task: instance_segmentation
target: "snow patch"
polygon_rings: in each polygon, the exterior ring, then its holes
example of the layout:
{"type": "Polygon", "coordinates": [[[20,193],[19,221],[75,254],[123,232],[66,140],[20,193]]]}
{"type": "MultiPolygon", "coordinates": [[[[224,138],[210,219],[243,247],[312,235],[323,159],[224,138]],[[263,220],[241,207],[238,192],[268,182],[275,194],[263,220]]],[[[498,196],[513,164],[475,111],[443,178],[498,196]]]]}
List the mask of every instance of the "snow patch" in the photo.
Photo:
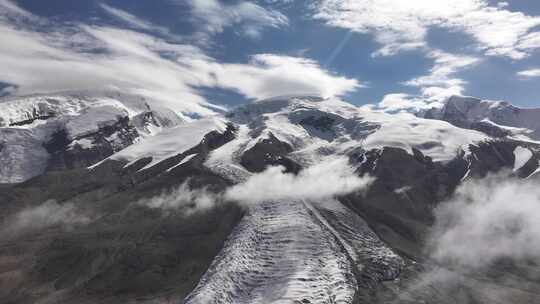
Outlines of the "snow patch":
{"type": "Polygon", "coordinates": [[[513,171],[515,172],[516,171],[520,169],[530,160],[533,155],[533,153],[528,149],[521,146],[519,146],[514,149],[513,153],[515,158],[513,171]]]}
{"type": "Polygon", "coordinates": [[[0,183],[13,183],[22,182],[42,173],[46,168],[49,157],[48,153],[43,146],[41,139],[43,135],[33,130],[14,128],[0,128],[0,183]]]}
{"type": "Polygon", "coordinates": [[[93,141],[87,138],[81,138],[83,139],[75,140],[73,142],[72,141],[68,147],[70,149],[72,149],[76,146],[78,146],[83,149],[90,149],[94,146],[93,141]]]}
{"type": "Polygon", "coordinates": [[[186,163],[191,160],[191,159],[197,155],[198,154],[191,154],[183,158],[182,161],[168,169],[167,168],[167,172],[169,172],[178,167],[186,163]]]}
{"type": "Polygon", "coordinates": [[[127,117],[128,115],[127,111],[114,106],[98,106],[100,107],[90,108],[85,110],[79,115],[70,119],[66,124],[66,129],[71,138],[83,136],[97,132],[101,127],[113,125],[122,117],[127,117]]]}
{"type": "MultiPolygon", "coordinates": [[[[147,169],[166,159],[186,151],[200,143],[204,136],[211,131],[216,131],[223,132],[226,128],[226,124],[221,118],[207,118],[198,120],[169,129],[165,129],[156,135],[143,138],[138,142],[116,153],[107,159],[111,159],[130,163],[143,158],[152,158],[152,161],[140,170],[147,169]]],[[[103,162],[103,161],[90,167],[93,168],[103,162]]]]}

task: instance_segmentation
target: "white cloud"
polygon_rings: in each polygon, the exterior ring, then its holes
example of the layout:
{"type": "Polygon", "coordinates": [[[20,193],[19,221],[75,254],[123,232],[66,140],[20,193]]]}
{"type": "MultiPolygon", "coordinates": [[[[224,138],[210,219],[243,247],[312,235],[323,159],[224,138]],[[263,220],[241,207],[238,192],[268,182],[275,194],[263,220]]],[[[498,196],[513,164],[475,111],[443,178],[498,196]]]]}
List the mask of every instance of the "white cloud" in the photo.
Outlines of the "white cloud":
{"type": "Polygon", "coordinates": [[[23,233],[46,228],[59,225],[68,229],[76,225],[83,225],[89,223],[91,219],[80,210],[70,203],[59,204],[53,200],[49,200],[35,207],[26,208],[16,214],[12,217],[6,220],[0,232],[3,237],[7,237],[23,233]]]}
{"type": "Polygon", "coordinates": [[[0,72],[0,80],[17,86],[17,94],[85,89],[104,89],[114,86],[128,93],[143,89],[152,92],[159,92],[163,95],[168,96],[169,100],[160,100],[179,111],[192,112],[208,115],[212,112],[204,107],[205,101],[190,85],[202,82],[190,71],[189,67],[182,66],[169,59],[164,58],[159,54],[167,52],[173,56],[192,57],[204,57],[199,49],[186,45],[177,45],[169,44],[147,35],[127,30],[103,27],[84,27],[73,29],[80,38],[80,46],[74,46],[71,33],[55,32],[48,34],[15,28],[7,24],[0,24],[0,34],[5,42],[0,45],[0,62],[4,68],[0,72]],[[179,100],[179,102],[168,102],[170,100],[179,100]],[[102,51],[95,52],[92,48],[102,51]]]}
{"type": "Polygon", "coordinates": [[[497,5],[499,8],[504,8],[509,6],[509,3],[505,1],[501,2],[498,2],[497,5]]]}
{"type": "Polygon", "coordinates": [[[430,74],[410,80],[404,83],[410,86],[421,87],[422,97],[431,101],[441,101],[453,95],[459,95],[463,94],[465,81],[463,80],[452,76],[455,74],[478,63],[480,60],[477,58],[469,56],[451,54],[438,50],[432,50],[427,54],[429,58],[434,59],[434,65],[430,70],[430,74]]]}
{"type": "Polygon", "coordinates": [[[246,204],[256,203],[266,201],[297,200],[303,199],[312,200],[323,199],[345,194],[364,189],[369,186],[373,179],[369,177],[359,177],[354,173],[354,169],[348,164],[346,158],[339,158],[325,161],[321,163],[307,168],[301,171],[296,175],[284,172],[284,168],[280,167],[271,167],[261,173],[255,174],[242,184],[236,185],[231,188],[226,192],[225,197],[230,200],[240,201],[246,204]]]}
{"type": "Polygon", "coordinates": [[[532,260],[540,263],[540,191],[537,184],[531,181],[507,179],[501,176],[492,176],[481,180],[474,180],[467,182],[458,188],[454,197],[449,201],[441,205],[436,212],[437,221],[429,242],[429,250],[431,257],[443,265],[450,267],[459,267],[469,271],[488,267],[498,260],[504,258],[516,261],[532,260]]]}
{"type": "Polygon", "coordinates": [[[204,211],[210,209],[220,202],[221,198],[220,196],[207,191],[206,189],[200,189],[194,190],[190,189],[187,182],[185,182],[180,186],[168,192],[165,192],[159,195],[149,199],[143,199],[137,202],[136,205],[140,205],[155,209],[160,209],[167,213],[177,211],[181,212],[186,215],[190,215],[194,213],[204,211]]]}
{"type": "Polygon", "coordinates": [[[540,48],[540,32],[533,32],[523,36],[519,44],[519,48],[525,50],[534,50],[540,48]]]}
{"type": "Polygon", "coordinates": [[[525,78],[533,78],[540,77],[540,68],[534,68],[536,69],[532,69],[520,71],[516,74],[519,76],[525,78]]]}
{"type": "Polygon", "coordinates": [[[365,190],[372,182],[373,178],[366,176],[360,177],[355,174],[354,168],[349,165],[346,158],[334,158],[326,160],[319,164],[304,169],[296,175],[292,173],[285,173],[285,168],[280,166],[270,167],[263,172],[252,175],[244,182],[230,187],[224,192],[215,194],[203,189],[190,189],[187,182],[177,188],[149,199],[142,199],[134,204],[154,209],[160,209],[166,212],[181,212],[187,215],[210,209],[226,200],[238,202],[245,205],[257,204],[266,201],[297,200],[305,199],[310,200],[327,199],[357,191],[365,190]]]}
{"type": "Polygon", "coordinates": [[[417,277],[404,284],[398,296],[400,300],[422,302],[426,302],[426,290],[436,290],[437,296],[431,300],[444,299],[453,299],[460,303],[474,303],[479,301],[483,303],[512,303],[523,296],[521,289],[507,288],[511,286],[525,286],[538,276],[529,265],[537,265],[540,261],[540,191],[536,183],[524,180],[510,179],[504,173],[479,180],[470,180],[460,186],[453,197],[439,206],[435,212],[436,221],[432,231],[427,240],[426,257],[432,260],[417,277]],[[520,271],[500,271],[502,266],[504,270],[507,265],[516,265],[520,271]],[[499,261],[503,261],[505,266],[495,264],[499,261]]]}
{"type": "Polygon", "coordinates": [[[488,55],[509,57],[515,59],[521,59],[529,55],[532,50],[538,48],[539,44],[530,44],[525,41],[531,39],[530,34],[538,35],[538,32],[530,33],[536,26],[540,25],[540,17],[530,16],[520,12],[512,12],[506,9],[504,5],[496,7],[489,5],[488,1],[482,0],[456,0],[452,1],[438,0],[413,0],[409,1],[393,0],[321,0],[316,6],[315,18],[325,20],[329,25],[344,28],[363,33],[371,33],[383,47],[373,55],[392,55],[400,51],[417,48],[423,48],[426,44],[426,37],[430,28],[440,27],[455,31],[460,31],[471,36],[476,40],[478,47],[488,55]]]}
{"type": "Polygon", "coordinates": [[[153,24],[125,11],[111,6],[104,3],[100,3],[100,7],[109,14],[130,25],[136,28],[148,31],[157,33],[175,39],[180,40],[180,37],[172,34],[169,29],[159,26],[153,24]]]}
{"type": "Polygon", "coordinates": [[[99,6],[109,14],[135,27],[146,30],[151,30],[155,27],[150,23],[145,21],[125,11],[108,5],[102,2],[99,6]]]}
{"type": "Polygon", "coordinates": [[[383,97],[383,99],[377,106],[382,109],[386,111],[393,112],[405,110],[406,111],[413,111],[415,112],[432,107],[432,105],[421,98],[416,97],[408,94],[400,93],[396,93],[392,94],[388,94],[383,97]]]}
{"type": "Polygon", "coordinates": [[[21,8],[11,1],[9,0],[0,0],[0,6],[5,11],[3,15],[5,16],[6,14],[25,17],[32,17],[31,13],[21,8]]]}
{"type": "Polygon", "coordinates": [[[266,27],[278,28],[288,25],[288,18],[278,11],[266,9],[252,2],[243,1],[233,4],[224,4],[217,0],[189,0],[188,2],[191,7],[193,16],[199,27],[201,24],[205,27],[204,31],[211,34],[223,32],[225,28],[235,26],[241,34],[254,38],[260,37],[262,30],[266,27]]]}
{"type": "Polygon", "coordinates": [[[314,93],[324,95],[338,95],[359,88],[357,80],[337,76],[325,71],[315,62],[309,59],[267,54],[255,55],[248,63],[222,63],[207,55],[199,48],[192,45],[165,41],[150,35],[131,30],[102,26],[80,25],[70,26],[55,24],[50,21],[46,24],[47,32],[34,30],[32,19],[21,23],[0,18],[0,35],[2,39],[0,46],[0,80],[17,88],[16,94],[27,94],[68,90],[116,88],[124,92],[144,95],[151,101],[164,104],[178,111],[210,115],[214,112],[198,90],[205,87],[231,89],[252,98],[263,98],[276,95],[303,93],[314,93]]]}
{"type": "Polygon", "coordinates": [[[250,98],[262,99],[278,95],[312,94],[326,97],[343,95],[348,92],[353,91],[361,87],[357,80],[333,75],[322,69],[315,61],[305,58],[285,56],[270,54],[259,54],[252,57],[250,64],[222,64],[211,67],[216,78],[216,82],[222,87],[233,89],[250,98]]]}
{"type": "Polygon", "coordinates": [[[480,62],[480,59],[470,56],[450,54],[439,50],[429,50],[426,55],[434,60],[434,65],[430,70],[428,75],[421,76],[404,82],[405,85],[417,87],[421,90],[418,96],[400,93],[385,95],[383,99],[377,106],[382,109],[388,111],[411,110],[416,112],[423,109],[442,106],[443,102],[450,97],[454,95],[463,95],[465,88],[467,82],[454,76],[463,70],[471,67],[480,62]]]}

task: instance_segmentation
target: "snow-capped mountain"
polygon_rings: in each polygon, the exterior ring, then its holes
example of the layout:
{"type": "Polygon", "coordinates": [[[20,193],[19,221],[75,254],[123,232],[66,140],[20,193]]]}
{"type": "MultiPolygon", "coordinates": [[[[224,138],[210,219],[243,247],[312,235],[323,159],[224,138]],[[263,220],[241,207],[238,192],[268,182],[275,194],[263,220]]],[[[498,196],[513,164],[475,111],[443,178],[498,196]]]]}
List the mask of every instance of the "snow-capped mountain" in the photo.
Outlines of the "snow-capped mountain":
{"type": "Polygon", "coordinates": [[[540,140],[540,108],[521,108],[504,101],[488,101],[470,97],[452,96],[447,101],[442,108],[438,108],[432,109],[423,114],[425,118],[432,118],[446,121],[458,127],[477,130],[488,134],[494,137],[500,137],[511,136],[521,139],[527,139],[540,140]]]}
{"type": "Polygon", "coordinates": [[[6,98],[0,101],[0,142],[3,148],[0,152],[0,183],[8,183],[21,182],[52,169],[69,169],[91,165],[145,137],[153,135],[165,128],[171,128],[182,124],[185,120],[171,110],[160,108],[150,108],[144,98],[112,92],[93,93],[83,92],[66,92],[58,94],[6,98]]]}
{"type": "MultiPolygon", "coordinates": [[[[435,265],[424,249],[426,237],[432,227],[439,204],[452,197],[461,184],[499,172],[512,179],[540,181],[540,144],[533,141],[539,129],[534,119],[537,109],[517,109],[508,104],[453,97],[441,110],[431,110],[422,117],[407,113],[392,114],[352,105],[339,99],[310,96],[289,96],[272,98],[237,107],[226,114],[192,120],[171,110],[149,106],[146,100],[134,96],[107,94],[59,94],[11,98],[0,102],[0,199],[2,203],[0,241],[0,302],[13,303],[330,303],[455,303],[455,290],[460,291],[459,300],[481,303],[496,301],[496,296],[474,292],[482,283],[509,295],[519,303],[529,303],[540,295],[540,284],[534,278],[536,266],[515,265],[504,260],[499,268],[512,272],[511,281],[501,281],[492,268],[448,283],[424,279],[435,265]],[[526,288],[518,288],[515,282],[526,284],[526,288]]],[[[448,276],[455,276],[455,269],[447,268],[448,276]]]]}

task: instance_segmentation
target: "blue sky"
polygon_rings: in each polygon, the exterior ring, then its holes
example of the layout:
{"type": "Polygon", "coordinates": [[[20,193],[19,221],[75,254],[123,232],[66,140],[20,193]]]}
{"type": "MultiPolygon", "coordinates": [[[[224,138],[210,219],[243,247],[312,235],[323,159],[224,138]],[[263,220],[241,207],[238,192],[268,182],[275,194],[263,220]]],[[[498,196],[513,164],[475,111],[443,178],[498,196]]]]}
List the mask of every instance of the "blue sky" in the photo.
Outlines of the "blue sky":
{"type": "Polygon", "coordinates": [[[109,86],[130,90],[170,103],[181,103],[179,110],[205,113],[208,103],[230,106],[275,95],[304,94],[338,95],[355,104],[373,104],[385,109],[420,108],[435,106],[452,94],[461,94],[496,100],[507,100],[522,106],[540,106],[538,90],[540,83],[540,2],[535,0],[496,1],[478,0],[429,1],[425,0],[329,0],[307,1],[282,0],[250,1],[186,0],[117,0],[97,1],[47,0],[0,0],[0,29],[4,42],[25,48],[22,52],[0,45],[0,63],[8,62],[0,73],[0,87],[4,87],[4,94],[22,94],[69,89],[91,89],[109,86]],[[17,60],[24,61],[23,66],[14,64],[17,60]]]}

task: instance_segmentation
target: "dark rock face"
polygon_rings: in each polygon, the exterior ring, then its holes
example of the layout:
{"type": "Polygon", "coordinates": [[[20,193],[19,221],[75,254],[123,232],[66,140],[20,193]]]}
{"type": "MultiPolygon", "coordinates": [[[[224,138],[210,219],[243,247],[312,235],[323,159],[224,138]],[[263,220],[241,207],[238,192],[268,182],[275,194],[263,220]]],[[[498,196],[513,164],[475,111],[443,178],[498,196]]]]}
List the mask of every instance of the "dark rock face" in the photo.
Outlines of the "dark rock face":
{"type": "Polygon", "coordinates": [[[502,140],[500,141],[490,141],[481,143],[470,148],[472,154],[470,158],[470,176],[474,178],[480,178],[484,177],[488,174],[505,170],[509,171],[513,169],[515,161],[514,151],[518,146],[527,147],[533,152],[533,155],[522,168],[519,168],[514,174],[521,178],[529,177],[538,167],[538,160],[540,155],[538,152],[538,145],[529,143],[510,140],[502,140]]]}
{"type": "Polygon", "coordinates": [[[369,174],[377,179],[365,194],[350,195],[343,198],[343,202],[365,218],[379,235],[395,248],[409,256],[421,257],[421,252],[416,251],[422,247],[422,241],[428,228],[432,225],[433,217],[433,209],[442,201],[448,198],[464,178],[481,178],[491,173],[508,172],[518,177],[523,178],[530,176],[538,167],[540,156],[540,146],[534,144],[510,140],[493,140],[469,147],[471,154],[465,156],[464,152],[448,163],[436,163],[414,148],[412,155],[401,149],[388,147],[378,150],[365,151],[361,150],[357,151],[350,156],[352,163],[359,167],[357,171],[359,175],[369,174]],[[515,161],[514,150],[519,146],[526,147],[533,152],[533,156],[522,168],[512,173],[515,161]]]}
{"type": "Polygon", "coordinates": [[[448,122],[455,126],[462,128],[474,130],[478,131],[495,138],[502,138],[511,135],[511,132],[507,130],[485,121],[473,121],[468,118],[466,114],[470,109],[474,108],[477,104],[481,102],[480,100],[474,98],[461,100],[462,102],[463,109],[458,108],[456,104],[453,101],[452,96],[442,110],[433,109],[427,111],[424,115],[425,118],[432,119],[440,119],[448,122]]]}
{"type": "Polygon", "coordinates": [[[311,126],[321,131],[326,132],[330,132],[332,131],[332,127],[335,121],[336,120],[332,118],[327,116],[313,117],[315,116],[310,116],[308,117],[303,119],[298,123],[305,126],[311,126]]]}
{"type": "Polygon", "coordinates": [[[517,144],[513,142],[505,141],[500,141],[498,142],[495,141],[491,142],[480,143],[479,145],[470,147],[471,152],[473,155],[470,167],[472,177],[483,177],[487,174],[493,172],[497,172],[505,168],[512,168],[514,163],[515,158],[513,152],[517,144]]]}
{"type": "Polygon", "coordinates": [[[272,134],[270,132],[269,138],[261,140],[250,149],[244,152],[244,153],[241,157],[241,164],[248,170],[252,172],[261,172],[269,166],[276,166],[280,165],[286,168],[286,172],[298,173],[301,167],[295,162],[286,156],[289,153],[293,151],[292,147],[288,144],[280,141],[272,134]]]}
{"type": "Polygon", "coordinates": [[[458,158],[446,164],[435,163],[416,149],[412,155],[402,149],[386,147],[386,148],[363,152],[359,151],[351,156],[351,161],[359,166],[357,171],[359,175],[368,174],[377,178],[365,194],[354,194],[341,198],[343,202],[362,216],[368,222],[381,238],[401,252],[411,256],[417,256],[420,243],[426,230],[433,222],[432,210],[438,202],[450,195],[466,172],[467,164],[465,160],[458,158]]]}
{"type": "Polygon", "coordinates": [[[61,170],[87,167],[98,162],[130,145],[140,136],[128,117],[119,117],[118,121],[111,125],[106,125],[99,128],[97,132],[71,139],[65,130],[61,129],[54,133],[50,141],[44,143],[44,146],[51,155],[50,163],[47,170],[61,170]],[[76,141],[84,140],[90,143],[89,147],[83,146],[76,141]]]}

